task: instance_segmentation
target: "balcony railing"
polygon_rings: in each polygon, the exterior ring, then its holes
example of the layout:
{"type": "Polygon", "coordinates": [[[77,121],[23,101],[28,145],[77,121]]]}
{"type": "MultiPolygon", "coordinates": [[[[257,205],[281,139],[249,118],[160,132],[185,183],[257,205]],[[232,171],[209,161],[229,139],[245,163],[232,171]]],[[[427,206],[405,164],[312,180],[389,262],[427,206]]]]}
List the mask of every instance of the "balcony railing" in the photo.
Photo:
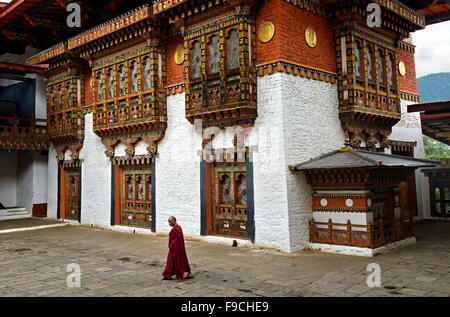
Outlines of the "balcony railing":
{"type": "Polygon", "coordinates": [[[343,245],[373,248],[414,236],[413,221],[409,219],[406,220],[402,219],[386,222],[381,219],[375,224],[369,222],[368,225],[358,225],[352,224],[349,219],[346,223],[333,223],[331,219],[327,222],[315,222],[313,218],[310,222],[310,242],[343,245]],[[347,229],[337,229],[334,227],[344,227],[347,229]],[[326,226],[326,228],[319,228],[316,226],[326,226]]]}
{"type": "Polygon", "coordinates": [[[34,117],[28,118],[23,118],[15,116],[0,116],[0,150],[18,151],[23,150],[48,150],[47,120],[43,119],[35,119],[34,117]]]}

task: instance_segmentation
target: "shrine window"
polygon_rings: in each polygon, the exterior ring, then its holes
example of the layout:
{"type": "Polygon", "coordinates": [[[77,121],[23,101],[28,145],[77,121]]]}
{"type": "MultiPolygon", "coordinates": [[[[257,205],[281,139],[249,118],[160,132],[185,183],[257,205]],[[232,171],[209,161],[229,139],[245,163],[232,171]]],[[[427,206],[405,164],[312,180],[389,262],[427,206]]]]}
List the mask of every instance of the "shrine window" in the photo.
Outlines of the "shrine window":
{"type": "Polygon", "coordinates": [[[391,86],[395,86],[394,83],[394,66],[393,68],[394,62],[394,58],[392,54],[388,54],[388,59],[389,77],[389,82],[391,86]]]}
{"type": "Polygon", "coordinates": [[[51,107],[51,112],[56,112],[56,97],[55,88],[52,88],[51,91],[50,103],[51,107]]]}
{"type": "Polygon", "coordinates": [[[104,84],[103,73],[104,72],[100,71],[97,76],[97,101],[101,101],[104,100],[104,84]]]}
{"type": "Polygon", "coordinates": [[[112,99],[115,98],[115,85],[114,74],[114,70],[113,68],[109,68],[107,71],[108,85],[108,99],[112,99]]]}
{"type": "Polygon", "coordinates": [[[247,178],[245,174],[240,174],[237,178],[235,187],[237,191],[237,194],[236,194],[238,202],[237,201],[238,205],[242,206],[246,206],[247,204],[247,178]]]}
{"type": "Polygon", "coordinates": [[[231,29],[228,34],[227,42],[227,73],[229,78],[227,79],[232,80],[235,78],[229,76],[232,76],[237,73],[238,75],[239,71],[240,63],[239,59],[240,55],[239,50],[239,42],[238,31],[235,29],[231,29]]]}
{"type": "Polygon", "coordinates": [[[66,85],[66,108],[68,109],[72,108],[72,100],[71,91],[70,82],[67,82],[66,85]]]}
{"type": "Polygon", "coordinates": [[[213,27],[209,26],[185,36],[185,46],[188,50],[188,65],[185,69],[186,87],[186,117],[192,124],[195,118],[202,118],[204,125],[225,126],[233,125],[235,121],[252,123],[257,116],[256,97],[256,32],[254,22],[242,17],[229,17],[227,21],[222,21],[213,27]],[[201,116],[205,111],[214,115],[201,116]],[[234,116],[230,119],[229,110],[233,111],[234,116]]]}
{"type": "Polygon", "coordinates": [[[130,65],[131,87],[131,93],[135,93],[139,91],[139,85],[138,70],[138,66],[136,61],[132,61],[130,65]]]}
{"type": "Polygon", "coordinates": [[[208,45],[208,73],[211,75],[218,74],[220,71],[220,54],[219,41],[219,37],[216,35],[212,35],[210,38],[208,45]]]}
{"type": "Polygon", "coordinates": [[[354,43],[355,51],[355,72],[357,79],[362,79],[362,75],[361,56],[361,45],[359,41],[357,41],[354,43]]]}
{"type": "Polygon", "coordinates": [[[373,71],[373,50],[372,46],[368,45],[366,49],[367,68],[367,73],[368,79],[373,81],[374,80],[373,71]]]}
{"type": "Polygon", "coordinates": [[[191,61],[192,65],[191,68],[191,75],[192,79],[195,79],[201,77],[201,46],[200,41],[196,41],[192,43],[191,56],[191,61]]]}
{"type": "Polygon", "coordinates": [[[231,191],[231,180],[229,174],[225,174],[220,175],[219,184],[219,188],[220,199],[219,197],[220,204],[227,205],[232,205],[233,203],[234,197],[233,199],[233,194],[231,191]]]}
{"type": "Polygon", "coordinates": [[[385,71],[384,65],[385,55],[382,49],[379,49],[378,52],[378,79],[380,83],[381,84],[385,84],[385,71]]]}
{"type": "Polygon", "coordinates": [[[120,64],[118,68],[120,70],[118,71],[119,77],[119,96],[123,96],[127,94],[126,83],[128,82],[127,77],[126,68],[124,64],[120,64]]]}
{"type": "Polygon", "coordinates": [[[145,57],[143,64],[144,72],[144,90],[148,90],[152,88],[151,66],[151,62],[149,57],[145,57]]]}
{"type": "Polygon", "coordinates": [[[63,110],[64,108],[64,92],[63,85],[59,85],[58,88],[58,108],[59,110],[63,110]]]}

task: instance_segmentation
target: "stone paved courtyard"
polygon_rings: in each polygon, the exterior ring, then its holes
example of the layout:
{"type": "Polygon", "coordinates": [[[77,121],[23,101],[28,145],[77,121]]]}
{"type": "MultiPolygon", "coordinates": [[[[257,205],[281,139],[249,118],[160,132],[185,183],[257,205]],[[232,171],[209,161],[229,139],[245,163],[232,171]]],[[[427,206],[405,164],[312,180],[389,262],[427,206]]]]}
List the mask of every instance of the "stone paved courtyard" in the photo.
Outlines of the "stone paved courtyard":
{"type": "MultiPolygon", "coordinates": [[[[167,253],[167,237],[128,234],[69,225],[62,227],[13,233],[0,234],[0,296],[131,296],[181,296],[185,297],[222,296],[226,297],[281,296],[295,297],[316,296],[365,296],[405,296],[448,297],[450,293],[450,222],[422,221],[416,225],[417,244],[368,258],[329,254],[312,251],[304,251],[293,254],[286,254],[273,251],[249,249],[191,241],[186,241],[188,256],[195,275],[194,280],[178,281],[161,281],[167,253]],[[371,262],[381,265],[382,287],[370,289],[366,283],[367,267],[371,262]],[[66,282],[68,276],[67,267],[72,262],[81,266],[81,288],[68,288],[66,282]]],[[[10,228],[12,224],[2,223],[0,228],[10,228]]],[[[15,223],[20,226],[20,219],[15,223]]]]}

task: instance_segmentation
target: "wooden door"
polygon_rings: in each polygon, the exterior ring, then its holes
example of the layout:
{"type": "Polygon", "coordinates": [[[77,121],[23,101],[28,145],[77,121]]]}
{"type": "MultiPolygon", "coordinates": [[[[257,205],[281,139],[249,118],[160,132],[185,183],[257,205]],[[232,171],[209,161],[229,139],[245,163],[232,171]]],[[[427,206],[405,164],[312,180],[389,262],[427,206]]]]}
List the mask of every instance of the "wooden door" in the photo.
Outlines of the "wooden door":
{"type": "Polygon", "coordinates": [[[234,237],[248,239],[248,219],[247,196],[247,186],[246,163],[216,163],[213,168],[212,193],[213,206],[212,211],[212,226],[214,235],[234,237]]]}
{"type": "Polygon", "coordinates": [[[152,184],[151,165],[146,166],[137,166],[123,167],[121,174],[120,208],[120,221],[122,225],[138,227],[151,228],[152,220],[152,184]]]}
{"type": "Polygon", "coordinates": [[[79,183],[80,177],[78,168],[66,168],[64,172],[65,176],[64,178],[65,182],[65,207],[64,218],[77,221],[79,220],[79,195],[80,197],[79,188],[79,183]]]}
{"type": "Polygon", "coordinates": [[[431,201],[431,215],[434,217],[450,217],[450,180],[442,178],[437,178],[435,179],[431,179],[430,183],[430,187],[431,193],[430,191],[431,201]]]}

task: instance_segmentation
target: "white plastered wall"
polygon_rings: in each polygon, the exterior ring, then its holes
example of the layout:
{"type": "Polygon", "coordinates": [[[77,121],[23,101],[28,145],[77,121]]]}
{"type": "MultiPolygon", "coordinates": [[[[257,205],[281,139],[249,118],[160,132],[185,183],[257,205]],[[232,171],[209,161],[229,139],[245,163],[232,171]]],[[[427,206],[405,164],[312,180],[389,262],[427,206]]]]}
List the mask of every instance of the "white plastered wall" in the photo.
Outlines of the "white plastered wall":
{"type": "Polygon", "coordinates": [[[17,166],[18,152],[0,152],[0,202],[5,208],[17,207],[17,166]]]}
{"type": "Polygon", "coordinates": [[[85,136],[82,149],[81,148],[79,157],[82,162],[82,178],[81,201],[81,222],[98,226],[110,227],[111,211],[111,161],[105,154],[106,149],[101,140],[93,131],[93,114],[89,113],[85,115],[85,136]]]}
{"type": "Polygon", "coordinates": [[[57,198],[58,190],[58,166],[56,156],[57,156],[57,152],[52,142],[49,147],[48,162],[48,167],[47,190],[48,188],[47,195],[47,217],[55,219],[57,218],[57,206],[58,196],[57,198]]]}
{"type": "Polygon", "coordinates": [[[286,179],[289,215],[289,231],[291,247],[291,251],[307,248],[309,244],[309,221],[312,216],[312,199],[311,188],[307,183],[304,173],[292,172],[287,169],[288,166],[304,162],[329,152],[340,149],[344,146],[345,136],[338,113],[338,94],[337,85],[281,73],[283,80],[282,86],[284,134],[285,151],[286,155],[284,164],[287,175],[286,179]]]}
{"type": "MultiPolygon", "coordinates": [[[[425,159],[425,154],[420,115],[420,113],[407,113],[407,106],[416,103],[401,99],[401,107],[402,117],[400,122],[392,128],[392,132],[388,139],[393,140],[411,142],[417,142],[417,145],[414,150],[414,157],[420,159],[425,159]]],[[[430,208],[429,185],[428,179],[419,169],[415,172],[418,218],[426,218],[430,216],[430,208]]],[[[390,149],[385,152],[390,153],[390,149]]]]}

